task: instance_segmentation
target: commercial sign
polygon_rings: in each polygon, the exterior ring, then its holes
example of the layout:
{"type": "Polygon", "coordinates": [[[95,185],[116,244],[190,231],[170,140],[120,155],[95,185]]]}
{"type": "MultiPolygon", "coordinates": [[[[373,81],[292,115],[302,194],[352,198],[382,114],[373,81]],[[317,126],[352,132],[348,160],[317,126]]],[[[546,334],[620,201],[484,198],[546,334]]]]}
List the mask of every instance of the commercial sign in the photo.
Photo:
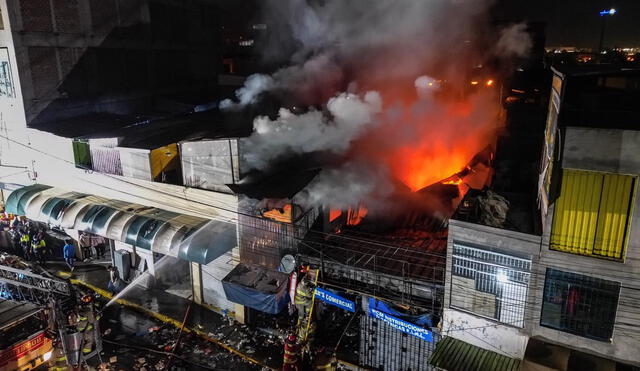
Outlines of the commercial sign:
{"type": "Polygon", "coordinates": [[[374,318],[383,321],[387,323],[393,327],[403,332],[429,342],[432,342],[432,332],[428,330],[411,323],[405,321],[370,307],[369,310],[369,315],[374,318]]]}
{"type": "Polygon", "coordinates": [[[355,303],[352,301],[330,292],[322,289],[318,287],[315,291],[315,298],[323,301],[327,303],[351,312],[355,312],[355,303]]]}

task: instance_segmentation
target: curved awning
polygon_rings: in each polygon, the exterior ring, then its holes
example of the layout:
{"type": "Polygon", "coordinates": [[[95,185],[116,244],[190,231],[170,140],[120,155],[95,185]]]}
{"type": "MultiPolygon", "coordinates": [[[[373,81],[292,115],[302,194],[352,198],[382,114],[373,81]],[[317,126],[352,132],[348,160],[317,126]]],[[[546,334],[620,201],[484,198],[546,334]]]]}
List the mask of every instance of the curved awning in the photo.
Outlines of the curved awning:
{"type": "Polygon", "coordinates": [[[26,205],[31,199],[42,191],[43,191],[52,187],[39,184],[35,184],[35,185],[24,187],[11,192],[5,203],[5,211],[17,215],[26,215],[26,205]]]}
{"type": "Polygon", "coordinates": [[[156,208],[74,192],[67,192],[61,189],[38,185],[32,185],[14,191],[7,199],[7,212],[26,216],[34,220],[65,228],[88,232],[156,252],[203,264],[207,264],[237,246],[236,229],[235,224],[187,215],[156,208]]]}
{"type": "Polygon", "coordinates": [[[190,230],[185,236],[180,245],[178,257],[182,259],[200,263],[205,265],[226,253],[228,250],[224,247],[236,242],[236,228],[235,224],[215,221],[209,221],[204,224],[190,230]]]}

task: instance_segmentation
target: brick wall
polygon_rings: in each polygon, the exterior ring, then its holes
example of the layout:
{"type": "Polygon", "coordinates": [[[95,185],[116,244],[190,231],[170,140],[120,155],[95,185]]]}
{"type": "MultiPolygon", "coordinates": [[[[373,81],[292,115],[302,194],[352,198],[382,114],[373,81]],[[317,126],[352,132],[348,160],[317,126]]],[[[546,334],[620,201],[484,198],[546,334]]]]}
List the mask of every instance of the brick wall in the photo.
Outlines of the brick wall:
{"type": "Polygon", "coordinates": [[[29,47],[29,57],[34,93],[34,97],[39,100],[46,100],[52,98],[55,92],[55,88],[58,82],[58,72],[55,52],[55,48],[51,47],[29,47]]]}
{"type": "Polygon", "coordinates": [[[62,33],[78,33],[81,32],[78,4],[78,0],[53,0],[53,5],[55,14],[56,28],[57,32],[62,33]]]}
{"type": "Polygon", "coordinates": [[[22,0],[20,3],[20,9],[22,17],[23,29],[24,30],[40,32],[53,32],[53,25],[51,15],[51,9],[49,0],[22,0]]]}

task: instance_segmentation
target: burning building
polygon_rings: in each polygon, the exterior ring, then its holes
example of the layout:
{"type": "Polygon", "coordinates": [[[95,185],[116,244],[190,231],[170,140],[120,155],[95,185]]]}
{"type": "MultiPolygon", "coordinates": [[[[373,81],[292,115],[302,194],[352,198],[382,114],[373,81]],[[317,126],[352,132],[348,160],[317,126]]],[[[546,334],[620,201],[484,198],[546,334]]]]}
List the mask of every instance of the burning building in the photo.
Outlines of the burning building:
{"type": "Polygon", "coordinates": [[[222,101],[220,109],[230,112],[258,104],[268,96],[284,103],[277,113],[255,117],[253,133],[244,141],[244,162],[253,171],[269,175],[255,182],[248,178],[231,187],[246,200],[239,216],[241,262],[270,269],[284,269],[286,258],[318,270],[318,285],[353,301],[360,314],[357,329],[360,351],[355,363],[387,369],[429,369],[423,361],[433,349],[433,344],[402,340],[402,330],[372,315],[382,304],[385,314],[407,319],[410,328],[421,317],[421,326],[428,332],[437,325],[443,309],[448,221],[469,191],[479,191],[491,184],[497,133],[502,123],[500,90],[504,71],[512,58],[525,55],[530,44],[524,28],[514,23],[493,34],[493,39],[478,38],[486,8],[481,2],[458,7],[447,1],[426,2],[408,1],[371,7],[369,2],[340,2],[310,3],[295,1],[275,4],[280,15],[289,14],[288,34],[277,40],[293,40],[295,54],[286,56],[286,66],[270,75],[251,75],[233,99],[222,101]],[[276,176],[301,158],[305,159],[303,169],[315,171],[300,184],[297,177],[276,176]],[[453,28],[443,21],[454,12],[463,20],[453,28]],[[403,347],[416,350],[416,360],[401,356],[403,347]],[[472,79],[481,67],[483,72],[482,84],[472,79]],[[264,192],[265,184],[278,184],[269,192],[264,192]],[[502,60],[485,68],[479,66],[489,61],[502,60]],[[352,22],[357,13],[362,22],[352,22]],[[278,181],[267,180],[273,175],[278,181]]]}
{"type": "MultiPolygon", "coordinates": [[[[28,126],[22,107],[11,111],[22,119],[13,132],[11,141],[1,142],[6,154],[16,141],[24,147],[25,184],[39,182],[54,186],[55,195],[66,194],[56,188],[97,196],[95,208],[110,204],[114,214],[135,218],[120,204],[112,206],[109,198],[173,213],[157,227],[188,215],[192,223],[179,230],[195,230],[206,219],[224,218],[230,227],[219,247],[192,237],[194,250],[156,249],[154,243],[140,250],[136,240],[121,241],[153,267],[154,253],[171,254],[184,261],[180,268],[194,301],[234,314],[242,322],[260,307],[231,294],[224,285],[271,300],[276,295],[274,313],[282,314],[286,300],[281,277],[303,264],[317,269],[318,287],[342,295],[356,307],[360,320],[355,322],[360,364],[388,369],[424,369],[436,335],[432,334],[443,309],[448,220],[467,194],[491,183],[496,134],[502,120],[499,94],[502,69],[485,67],[481,85],[469,79],[484,61],[498,58],[507,61],[526,52],[527,41],[518,25],[506,27],[491,40],[477,40],[485,28],[486,2],[469,2],[401,0],[371,6],[370,0],[310,2],[293,0],[268,4],[278,16],[266,23],[288,21],[287,27],[267,27],[271,30],[286,30],[287,35],[271,39],[293,43],[272,50],[289,49],[294,53],[272,56],[285,66],[271,74],[249,76],[233,100],[223,100],[218,107],[225,117],[255,107],[252,131],[230,134],[214,114],[197,112],[202,106],[164,102],[162,115],[145,116],[141,111],[116,110],[120,115],[108,114],[104,133],[75,133],[101,124],[106,112],[80,112],[92,116],[69,119],[63,98],[43,109],[48,122],[37,130],[28,126]],[[265,101],[281,103],[275,110],[262,111],[265,101]],[[401,357],[404,348],[417,349],[415,358],[401,357]],[[393,327],[388,316],[404,321],[406,328],[393,327]],[[221,248],[220,254],[210,254],[210,248],[221,248]],[[417,322],[422,330],[408,332],[417,322]],[[404,333],[425,335],[407,339],[404,333]],[[256,279],[241,279],[244,273],[256,279]],[[203,135],[196,133],[208,125],[203,135]],[[74,134],[62,133],[70,127],[74,134]]],[[[28,66],[14,63],[16,76],[28,66]]],[[[74,72],[63,87],[79,80],[74,72]]],[[[343,316],[327,309],[325,315],[343,316]]],[[[348,328],[342,320],[329,321],[348,328]]],[[[140,224],[138,233],[148,233],[140,224]]],[[[118,236],[125,225],[118,224],[118,236]]]]}

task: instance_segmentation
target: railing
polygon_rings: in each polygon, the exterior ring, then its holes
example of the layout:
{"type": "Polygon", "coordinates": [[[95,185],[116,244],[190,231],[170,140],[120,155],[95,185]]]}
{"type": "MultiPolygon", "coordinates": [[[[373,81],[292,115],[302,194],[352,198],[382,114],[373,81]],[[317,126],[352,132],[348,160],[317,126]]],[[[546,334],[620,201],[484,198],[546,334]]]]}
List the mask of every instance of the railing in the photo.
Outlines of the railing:
{"type": "Polygon", "coordinates": [[[29,290],[36,290],[45,293],[57,294],[67,296],[71,295],[71,290],[69,284],[62,280],[42,276],[28,271],[2,265],[0,265],[0,282],[4,284],[5,288],[8,285],[23,288],[29,290]]]}
{"type": "Polygon", "coordinates": [[[371,243],[372,252],[359,251],[351,247],[340,246],[333,241],[321,241],[305,240],[300,245],[298,262],[320,266],[322,282],[349,289],[373,296],[400,303],[421,307],[433,313],[437,313],[441,307],[444,294],[444,281],[445,259],[443,255],[399,247],[381,247],[371,243]]]}

